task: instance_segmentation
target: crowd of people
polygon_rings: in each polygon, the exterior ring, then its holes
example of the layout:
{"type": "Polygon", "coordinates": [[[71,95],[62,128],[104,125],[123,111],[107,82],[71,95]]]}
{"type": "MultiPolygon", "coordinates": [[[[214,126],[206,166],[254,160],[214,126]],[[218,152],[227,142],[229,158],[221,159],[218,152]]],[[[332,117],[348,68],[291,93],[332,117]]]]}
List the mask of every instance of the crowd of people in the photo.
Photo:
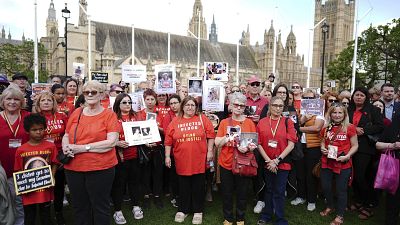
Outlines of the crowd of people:
{"type": "MultiPolygon", "coordinates": [[[[374,188],[374,181],[381,153],[390,149],[399,160],[400,138],[400,91],[389,83],[370,89],[359,87],[352,92],[344,90],[339,93],[329,89],[320,94],[311,89],[303,89],[300,83],[294,81],[290,87],[285,84],[274,84],[271,76],[264,83],[258,76],[252,75],[240,86],[225,84],[226,99],[224,112],[202,111],[201,97],[188,95],[188,87],[177,81],[177,93],[156,93],[153,89],[154,83],[148,81],[137,84],[135,91],[143,96],[145,107],[137,111],[133,111],[134,100],[126,83],[104,85],[96,81],[83,82],[70,78],[64,81],[61,77],[55,76],[48,81],[53,85],[50,90],[32,94],[27,75],[18,73],[13,75],[10,83],[6,77],[0,76],[1,93],[0,98],[0,212],[0,224],[14,225],[35,224],[38,216],[43,225],[53,224],[53,216],[57,225],[72,223],[79,225],[87,224],[108,225],[111,217],[118,224],[127,224],[122,208],[124,198],[128,198],[134,220],[142,219],[151,205],[162,211],[166,197],[177,210],[175,217],[170,220],[181,224],[189,214],[193,214],[192,224],[203,224],[204,201],[213,201],[212,189],[218,188],[222,201],[222,224],[246,224],[245,212],[250,199],[255,199],[254,213],[259,214],[258,225],[273,223],[280,225],[289,224],[285,215],[285,203],[287,198],[293,206],[307,204],[307,211],[316,211],[316,204],[325,204],[319,215],[332,225],[344,224],[346,211],[357,212],[359,220],[367,220],[374,215],[374,209],[381,204],[382,192],[374,188]],[[55,186],[17,195],[12,173],[49,165],[55,181],[55,186]],[[162,141],[131,146],[125,137],[123,123],[144,120],[155,119],[162,141]],[[324,115],[301,114],[301,99],[324,99],[324,115]],[[65,197],[66,185],[69,191],[73,214],[72,221],[63,217],[63,206],[69,202],[65,197]],[[252,171],[251,175],[236,166],[246,159],[250,159],[245,168],[252,171]],[[241,141],[240,133],[256,135],[241,141]],[[53,206],[55,215],[51,215],[53,206]]],[[[385,220],[382,224],[397,225],[400,208],[400,192],[398,187],[395,193],[386,193],[385,220]]],[[[149,135],[150,131],[132,127],[133,133],[149,135]]]]}

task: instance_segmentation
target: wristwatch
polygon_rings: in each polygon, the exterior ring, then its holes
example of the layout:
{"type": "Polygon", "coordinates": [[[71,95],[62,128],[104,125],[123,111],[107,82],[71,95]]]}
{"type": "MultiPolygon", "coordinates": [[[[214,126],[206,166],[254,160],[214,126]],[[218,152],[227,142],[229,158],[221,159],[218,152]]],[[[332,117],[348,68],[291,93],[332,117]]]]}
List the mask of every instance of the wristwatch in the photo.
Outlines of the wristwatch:
{"type": "Polygon", "coordinates": [[[280,156],[277,158],[277,159],[279,163],[283,160],[280,156]]]}
{"type": "Polygon", "coordinates": [[[89,145],[85,145],[85,148],[87,152],[89,152],[91,148],[91,146],[89,145]]]}

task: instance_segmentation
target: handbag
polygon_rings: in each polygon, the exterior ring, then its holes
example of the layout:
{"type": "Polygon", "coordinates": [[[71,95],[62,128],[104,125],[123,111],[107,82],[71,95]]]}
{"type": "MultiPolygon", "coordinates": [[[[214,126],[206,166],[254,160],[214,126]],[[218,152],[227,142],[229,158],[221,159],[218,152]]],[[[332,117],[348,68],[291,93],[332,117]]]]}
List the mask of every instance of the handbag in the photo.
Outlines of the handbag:
{"type": "MultiPolygon", "coordinates": [[[[73,158],[74,157],[69,157],[68,155],[64,154],[63,150],[59,150],[57,155],[56,158],[60,163],[64,164],[64,165],[69,163],[73,158]]],[[[74,132],[74,144],[76,144],[76,138],[77,130],[81,117],[83,110],[83,108],[82,108],[78,117],[77,125],[76,126],[74,132]]]]}
{"type": "Polygon", "coordinates": [[[315,177],[320,178],[321,166],[322,165],[320,160],[313,168],[312,171],[312,173],[315,177]]]}
{"type": "MultiPolygon", "coordinates": [[[[303,145],[300,141],[298,141],[294,143],[294,147],[292,151],[290,153],[290,158],[293,160],[299,160],[303,158],[304,156],[303,149],[303,145]]],[[[286,117],[285,120],[286,131],[288,131],[288,117],[286,117]]],[[[298,134],[297,133],[298,140],[300,140],[300,138],[298,134]]]]}
{"type": "Polygon", "coordinates": [[[374,188],[377,189],[381,189],[385,190],[394,195],[396,192],[398,188],[399,182],[399,160],[395,158],[394,152],[389,150],[386,150],[384,154],[381,154],[380,160],[377,173],[374,184],[374,188]]]}
{"type": "Polygon", "coordinates": [[[234,148],[233,157],[232,172],[233,174],[248,177],[256,176],[257,174],[257,170],[258,166],[254,153],[250,151],[245,153],[241,153],[237,148],[234,148]]]}

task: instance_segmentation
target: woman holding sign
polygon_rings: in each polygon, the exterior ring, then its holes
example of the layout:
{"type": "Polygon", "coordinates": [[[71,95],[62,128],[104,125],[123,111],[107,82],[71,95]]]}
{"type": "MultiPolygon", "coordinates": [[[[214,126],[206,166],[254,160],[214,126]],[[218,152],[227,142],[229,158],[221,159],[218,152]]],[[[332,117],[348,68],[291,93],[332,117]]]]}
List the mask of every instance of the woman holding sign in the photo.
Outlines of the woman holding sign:
{"type": "Polygon", "coordinates": [[[356,127],[349,123],[349,119],[346,107],[338,103],[331,106],[326,113],[326,126],[321,131],[321,150],[322,154],[321,163],[321,169],[320,176],[322,188],[327,202],[327,207],[319,214],[324,217],[331,215],[335,210],[332,189],[332,182],[335,177],[337,202],[336,207],[336,217],[331,223],[331,225],[338,225],[343,224],[345,218],[343,218],[347,201],[347,189],[352,171],[352,162],[351,158],[358,149],[358,145],[356,127]]]}
{"type": "Polygon", "coordinates": [[[213,148],[215,135],[214,128],[210,120],[205,116],[198,113],[199,106],[194,97],[188,96],[182,100],[180,111],[180,115],[173,119],[167,129],[165,139],[165,163],[167,167],[171,167],[171,151],[172,147],[176,166],[176,171],[178,175],[179,195],[178,211],[175,216],[175,222],[182,223],[191,211],[194,213],[192,224],[201,224],[204,206],[205,180],[205,176],[206,162],[213,160],[214,153],[213,148]]]}
{"type": "MultiPolygon", "coordinates": [[[[30,113],[20,109],[25,108],[26,103],[24,98],[24,94],[20,91],[18,87],[14,85],[11,85],[5,89],[0,97],[0,107],[5,110],[0,113],[0,161],[6,173],[8,179],[8,183],[11,191],[15,198],[15,191],[13,179],[12,177],[15,158],[15,153],[18,147],[27,142],[29,138],[27,133],[23,130],[23,124],[24,118],[30,113]]],[[[15,225],[24,225],[24,214],[21,197],[17,196],[16,199],[16,204],[17,212],[15,225]]]]}
{"type": "Polygon", "coordinates": [[[77,109],[73,112],[68,121],[62,143],[63,152],[72,158],[68,164],[64,165],[67,181],[71,193],[75,224],[91,224],[93,220],[95,225],[106,225],[110,224],[110,194],[115,172],[114,166],[118,163],[116,156],[115,147],[118,137],[119,130],[117,117],[113,111],[103,108],[100,103],[104,92],[104,86],[97,81],[89,81],[83,87],[83,93],[85,97],[86,106],[77,109]]]}

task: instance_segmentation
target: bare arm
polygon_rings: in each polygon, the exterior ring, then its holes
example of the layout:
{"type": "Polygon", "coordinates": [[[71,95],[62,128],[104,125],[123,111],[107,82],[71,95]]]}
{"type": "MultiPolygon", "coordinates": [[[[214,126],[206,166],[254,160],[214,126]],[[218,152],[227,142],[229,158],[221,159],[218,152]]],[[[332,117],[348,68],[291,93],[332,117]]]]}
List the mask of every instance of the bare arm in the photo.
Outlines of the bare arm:
{"type": "Polygon", "coordinates": [[[117,142],[119,133],[117,132],[109,132],[111,133],[107,133],[107,139],[102,141],[91,143],[90,143],[83,145],[74,145],[70,144],[69,147],[73,152],[75,154],[77,154],[87,152],[102,153],[107,152],[113,149],[115,146],[117,142]],[[90,146],[90,150],[86,150],[86,146],[90,146]]]}
{"type": "Polygon", "coordinates": [[[355,136],[351,137],[350,141],[351,143],[351,147],[349,151],[345,156],[341,156],[337,158],[337,162],[338,161],[344,162],[350,160],[351,157],[357,152],[358,148],[358,139],[357,135],[353,135],[355,136]]]}
{"type": "Polygon", "coordinates": [[[316,119],[314,125],[306,127],[300,127],[300,131],[301,131],[305,133],[316,133],[320,132],[324,124],[324,121],[320,119],[316,119]]]}
{"type": "Polygon", "coordinates": [[[228,139],[225,135],[224,137],[216,137],[215,139],[215,143],[216,147],[220,148],[225,145],[225,144],[229,142],[229,137],[228,139]]]}
{"type": "Polygon", "coordinates": [[[171,146],[165,146],[165,165],[170,168],[171,168],[171,160],[170,156],[171,152],[171,146]]]}
{"type": "Polygon", "coordinates": [[[214,155],[214,151],[213,148],[215,143],[215,139],[207,139],[207,150],[208,148],[207,155],[207,161],[209,161],[213,160],[214,155]]]}

